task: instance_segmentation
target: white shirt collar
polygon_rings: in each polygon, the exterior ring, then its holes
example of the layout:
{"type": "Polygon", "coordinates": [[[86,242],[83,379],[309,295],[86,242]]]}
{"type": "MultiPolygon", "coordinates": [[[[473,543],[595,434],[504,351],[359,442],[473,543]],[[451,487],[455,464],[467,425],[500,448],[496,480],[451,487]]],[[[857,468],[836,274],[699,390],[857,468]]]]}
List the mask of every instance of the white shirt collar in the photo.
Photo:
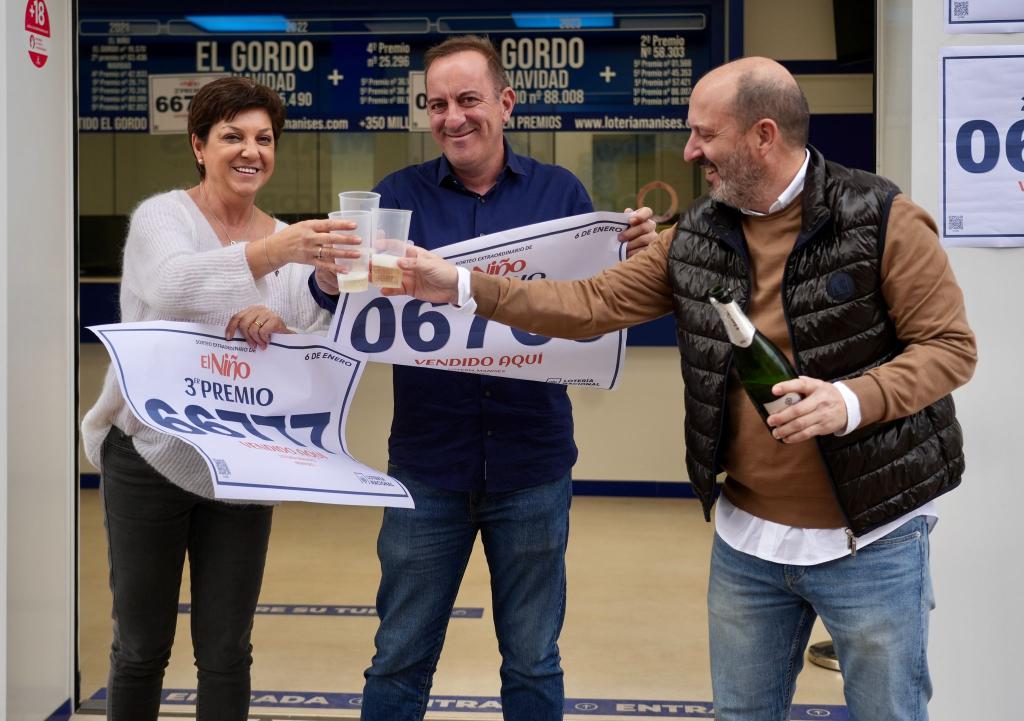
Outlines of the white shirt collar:
{"type": "Polygon", "coordinates": [[[796,197],[802,192],[804,185],[810,157],[809,151],[805,148],[805,158],[802,165],[789,185],[772,204],[769,208],[767,213],[763,213],[745,208],[740,209],[743,214],[754,216],[761,216],[770,215],[782,210],[791,204],[796,197]]]}

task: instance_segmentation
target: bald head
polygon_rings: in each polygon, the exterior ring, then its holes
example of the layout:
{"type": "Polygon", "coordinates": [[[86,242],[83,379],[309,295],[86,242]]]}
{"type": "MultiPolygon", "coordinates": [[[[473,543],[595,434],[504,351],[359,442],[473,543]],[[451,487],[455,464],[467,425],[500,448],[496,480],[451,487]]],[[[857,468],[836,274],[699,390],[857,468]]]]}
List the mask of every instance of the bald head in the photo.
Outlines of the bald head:
{"type": "Polygon", "coordinates": [[[698,83],[693,92],[720,94],[723,99],[732,98],[726,107],[740,129],[747,129],[760,119],[771,119],[778,126],[782,140],[793,149],[802,148],[808,143],[809,110],[805,96],[792,75],[779,62],[763,57],[750,57],[736,60],[718,67],[706,74],[698,83]]]}

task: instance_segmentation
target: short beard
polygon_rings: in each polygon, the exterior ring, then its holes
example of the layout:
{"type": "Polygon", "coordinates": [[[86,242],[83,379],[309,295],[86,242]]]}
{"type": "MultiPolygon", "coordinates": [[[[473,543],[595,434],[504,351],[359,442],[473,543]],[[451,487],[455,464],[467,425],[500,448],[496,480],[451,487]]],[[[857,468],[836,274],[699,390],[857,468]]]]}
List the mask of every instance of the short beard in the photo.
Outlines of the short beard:
{"type": "Polygon", "coordinates": [[[760,199],[767,173],[766,168],[755,159],[748,149],[743,148],[737,150],[721,163],[716,164],[719,181],[717,187],[711,189],[709,193],[712,199],[738,209],[753,209],[760,199]]]}

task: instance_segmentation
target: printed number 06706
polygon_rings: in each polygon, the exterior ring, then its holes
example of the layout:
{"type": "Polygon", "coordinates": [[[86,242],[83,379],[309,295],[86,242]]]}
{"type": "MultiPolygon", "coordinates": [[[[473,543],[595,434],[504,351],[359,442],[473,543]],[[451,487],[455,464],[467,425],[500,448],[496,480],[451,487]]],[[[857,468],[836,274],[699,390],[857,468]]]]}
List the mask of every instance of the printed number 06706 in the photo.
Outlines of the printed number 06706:
{"type": "MultiPolygon", "coordinates": [[[[391,301],[385,297],[377,297],[361,309],[353,322],[351,337],[352,346],[358,351],[368,353],[379,353],[389,350],[394,344],[399,327],[396,321],[396,311],[391,301]],[[378,314],[379,337],[374,341],[369,340],[367,332],[368,319],[373,311],[378,314]]],[[[410,301],[403,307],[400,327],[403,339],[411,350],[422,352],[434,352],[446,346],[451,337],[451,328],[447,318],[441,313],[431,310],[420,312],[427,303],[422,301],[410,301]],[[432,328],[432,335],[426,340],[422,332],[424,326],[432,328]]],[[[465,348],[478,349],[483,347],[488,319],[474,315],[468,334],[465,348]]],[[[551,341],[550,337],[533,334],[514,328],[509,328],[516,340],[526,346],[539,346],[551,341]]],[[[598,338],[590,338],[578,342],[592,342],[598,338]]],[[[434,308],[444,304],[430,304],[434,308]]]]}

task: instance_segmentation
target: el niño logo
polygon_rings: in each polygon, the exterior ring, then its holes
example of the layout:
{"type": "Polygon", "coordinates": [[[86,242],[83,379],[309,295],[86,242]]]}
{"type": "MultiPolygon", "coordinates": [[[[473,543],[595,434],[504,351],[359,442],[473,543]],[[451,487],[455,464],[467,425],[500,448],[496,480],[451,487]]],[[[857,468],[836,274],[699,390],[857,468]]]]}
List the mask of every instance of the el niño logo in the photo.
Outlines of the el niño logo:
{"type": "Polygon", "coordinates": [[[200,367],[209,370],[214,374],[227,378],[238,379],[247,379],[251,374],[251,367],[247,362],[238,360],[237,354],[222,353],[219,357],[215,352],[200,356],[200,367]]]}
{"type": "Polygon", "coordinates": [[[512,273],[519,273],[525,270],[527,264],[524,259],[504,259],[500,260],[493,260],[484,268],[474,266],[472,270],[492,275],[506,276],[512,273]]]}
{"type": "Polygon", "coordinates": [[[509,259],[493,260],[484,268],[475,265],[472,270],[490,275],[507,276],[515,274],[524,280],[529,280],[537,278],[545,278],[546,274],[542,272],[524,273],[528,264],[525,259],[509,259]]]}

